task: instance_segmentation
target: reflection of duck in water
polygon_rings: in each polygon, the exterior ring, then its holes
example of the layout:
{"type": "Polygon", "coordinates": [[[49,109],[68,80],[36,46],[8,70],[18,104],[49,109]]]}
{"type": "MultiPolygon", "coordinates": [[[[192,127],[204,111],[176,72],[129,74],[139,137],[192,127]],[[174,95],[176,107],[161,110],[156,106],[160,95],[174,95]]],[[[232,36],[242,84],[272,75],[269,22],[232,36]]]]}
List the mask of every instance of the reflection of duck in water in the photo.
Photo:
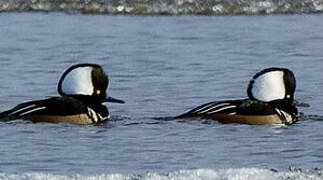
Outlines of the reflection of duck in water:
{"type": "Polygon", "coordinates": [[[71,67],[64,72],[58,84],[58,91],[61,97],[54,97],[46,99],[27,102],[18,105],[10,110],[0,113],[0,118],[8,120],[21,119],[26,119],[35,122],[50,122],[57,123],[61,122],[83,124],[94,124],[102,122],[109,118],[109,112],[106,106],[101,103],[108,102],[125,103],[121,100],[115,99],[107,96],[106,92],[108,85],[108,77],[100,66],[95,64],[79,64],[71,67]]]}
{"type": "Polygon", "coordinates": [[[178,118],[200,117],[204,118],[213,119],[222,123],[235,123],[259,125],[266,124],[291,124],[297,121],[298,111],[294,103],[294,94],[296,86],[296,81],[293,72],[284,68],[268,68],[257,73],[250,82],[247,91],[249,99],[232,100],[211,102],[197,107],[177,117],[178,118]]]}

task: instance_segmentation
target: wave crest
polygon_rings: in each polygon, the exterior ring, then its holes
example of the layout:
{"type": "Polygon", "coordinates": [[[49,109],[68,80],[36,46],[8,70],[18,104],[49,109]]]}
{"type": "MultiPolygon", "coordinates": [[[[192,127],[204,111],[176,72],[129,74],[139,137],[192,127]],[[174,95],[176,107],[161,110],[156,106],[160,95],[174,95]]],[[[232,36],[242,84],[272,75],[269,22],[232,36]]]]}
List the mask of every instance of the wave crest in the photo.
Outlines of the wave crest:
{"type": "Polygon", "coordinates": [[[101,180],[107,180],[105,179],[114,180],[174,180],[172,179],[181,180],[221,180],[225,179],[232,180],[251,180],[258,179],[267,180],[282,179],[305,180],[315,180],[323,178],[323,170],[321,169],[304,170],[300,169],[290,169],[287,171],[279,171],[270,169],[248,168],[242,168],[238,169],[217,169],[219,170],[210,169],[181,170],[168,173],[149,172],[143,175],[119,174],[120,173],[112,174],[82,175],[78,174],[74,175],[59,175],[44,173],[25,173],[20,175],[16,174],[12,174],[0,173],[0,179],[5,180],[39,180],[43,179],[54,180],[94,180],[92,179],[101,180]]]}

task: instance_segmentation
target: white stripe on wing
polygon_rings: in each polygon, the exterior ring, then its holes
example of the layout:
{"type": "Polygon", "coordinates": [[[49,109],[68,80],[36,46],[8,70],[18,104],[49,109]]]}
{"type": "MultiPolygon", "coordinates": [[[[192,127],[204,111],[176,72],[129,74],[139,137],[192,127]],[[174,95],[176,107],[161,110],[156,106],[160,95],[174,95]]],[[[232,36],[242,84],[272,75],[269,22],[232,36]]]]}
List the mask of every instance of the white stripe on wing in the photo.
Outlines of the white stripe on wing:
{"type": "Polygon", "coordinates": [[[29,105],[25,107],[19,109],[8,114],[10,115],[18,113],[27,109],[32,108],[36,106],[35,104],[31,104],[33,105],[29,105]]]}
{"type": "Polygon", "coordinates": [[[227,106],[228,105],[232,105],[229,103],[222,103],[216,104],[212,103],[212,104],[205,106],[201,107],[201,108],[194,111],[194,113],[198,113],[199,114],[215,109],[219,107],[227,106]]]}
{"type": "Polygon", "coordinates": [[[19,114],[21,116],[27,115],[27,114],[40,110],[47,108],[45,107],[39,107],[32,109],[23,113],[19,114]]]}
{"type": "Polygon", "coordinates": [[[212,110],[208,112],[205,113],[207,114],[218,113],[218,112],[229,109],[233,109],[236,108],[236,105],[232,105],[228,106],[225,106],[221,108],[214,110],[212,110]]]}

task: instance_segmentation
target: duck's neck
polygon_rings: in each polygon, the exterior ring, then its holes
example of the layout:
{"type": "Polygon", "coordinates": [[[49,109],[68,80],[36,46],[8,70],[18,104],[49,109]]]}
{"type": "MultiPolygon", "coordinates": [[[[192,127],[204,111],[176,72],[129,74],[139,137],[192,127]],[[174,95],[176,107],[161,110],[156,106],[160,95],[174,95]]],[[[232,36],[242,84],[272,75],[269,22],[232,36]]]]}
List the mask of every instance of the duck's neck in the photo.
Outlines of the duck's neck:
{"type": "Polygon", "coordinates": [[[278,110],[282,110],[292,115],[296,116],[298,113],[297,107],[293,104],[291,100],[286,100],[282,99],[284,100],[278,100],[270,101],[269,104],[270,104],[274,107],[280,109],[278,110]]]}

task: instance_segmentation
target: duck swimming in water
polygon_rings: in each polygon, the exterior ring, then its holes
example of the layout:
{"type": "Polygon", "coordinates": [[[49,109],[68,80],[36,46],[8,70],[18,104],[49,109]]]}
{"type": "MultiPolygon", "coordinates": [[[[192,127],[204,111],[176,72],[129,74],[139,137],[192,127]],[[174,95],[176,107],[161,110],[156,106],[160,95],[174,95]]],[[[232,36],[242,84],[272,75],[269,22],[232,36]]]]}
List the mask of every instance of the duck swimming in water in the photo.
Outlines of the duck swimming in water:
{"type": "Polygon", "coordinates": [[[247,92],[249,98],[245,99],[232,100],[209,102],[211,103],[204,104],[176,117],[177,118],[187,118],[198,117],[216,120],[221,123],[237,123],[254,125],[275,124],[283,124],[290,125],[297,121],[298,116],[298,111],[294,102],[294,94],[296,86],[296,81],[293,73],[291,70],[284,68],[278,68],[274,67],[265,69],[255,74],[251,80],[248,87],[247,92]]]}
{"type": "Polygon", "coordinates": [[[105,102],[124,103],[124,101],[107,96],[107,90],[109,81],[108,77],[102,68],[102,67],[96,64],[78,64],[72,66],[65,71],[59,81],[58,86],[58,93],[62,96],[58,97],[52,97],[47,99],[31,101],[20,104],[9,110],[0,113],[0,119],[6,120],[23,119],[29,120],[33,122],[69,123],[84,124],[97,124],[105,121],[109,119],[110,115],[107,107],[102,104],[105,102]]]}

